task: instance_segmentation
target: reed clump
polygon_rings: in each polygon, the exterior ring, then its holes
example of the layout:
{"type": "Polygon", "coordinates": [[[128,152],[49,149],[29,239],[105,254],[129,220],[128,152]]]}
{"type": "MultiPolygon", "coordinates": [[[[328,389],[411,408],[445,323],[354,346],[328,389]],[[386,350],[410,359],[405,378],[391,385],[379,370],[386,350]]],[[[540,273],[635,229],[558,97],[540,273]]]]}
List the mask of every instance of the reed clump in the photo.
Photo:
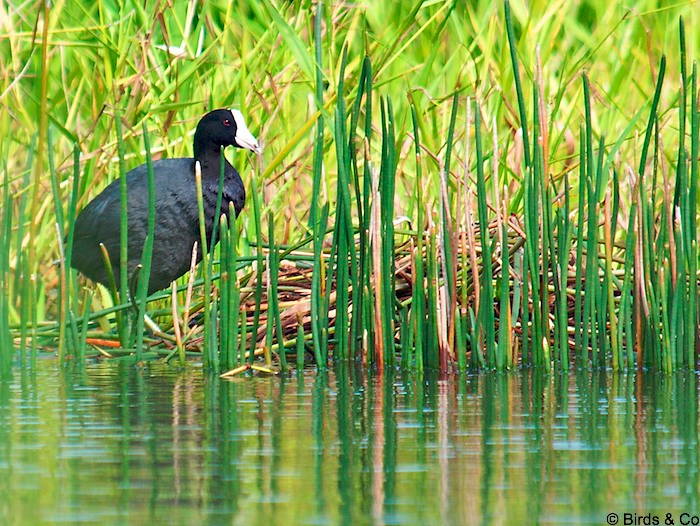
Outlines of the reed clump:
{"type": "MultiPolygon", "coordinates": [[[[40,351],[57,352],[62,361],[81,363],[90,356],[129,360],[199,356],[210,371],[227,375],[255,368],[270,371],[353,360],[378,370],[398,366],[410,370],[508,369],[524,365],[565,371],[572,367],[696,369],[699,346],[698,176],[700,123],[697,65],[680,17],[673,63],[678,82],[670,83],[665,55],[650,64],[647,76],[633,81],[655,87],[629,94],[635,105],[613,100],[627,71],[600,82],[582,66],[595,59],[596,47],[579,56],[536,50],[533,59],[523,61],[522,39],[533,20],[506,2],[489,20],[489,32],[472,41],[459,32],[462,9],[450,1],[435,7],[417,3],[396,30],[394,42],[385,48],[357,36],[371,33],[371,13],[319,1],[311,13],[265,1],[263,10],[251,14],[250,33],[263,35],[257,44],[245,42],[245,57],[274,46],[267,40],[278,34],[306,84],[272,82],[257,107],[267,118],[299,106],[299,90],[306,95],[307,111],[295,129],[260,125],[274,146],[265,165],[246,167],[249,195],[245,213],[234,223],[220,218],[217,246],[201,237],[202,263],[171,289],[147,297],[144,286],[130,302],[125,289],[108,294],[82,284],[70,267],[72,223],[114,153],[123,176],[127,154],[140,140],[150,165],[154,132],[142,112],[142,132],[121,133],[123,124],[136,114],[132,100],[117,99],[103,109],[114,129],[114,141],[97,147],[86,159],[78,137],[54,118],[39,125],[38,140],[28,144],[25,168],[4,169],[0,239],[0,355],[4,363],[33,360],[40,351]],[[459,36],[473,57],[472,71],[454,75],[459,68],[442,47],[447,34],[459,36]],[[44,156],[47,160],[52,206],[40,207],[35,197],[44,156]],[[396,62],[410,59],[443,78],[397,69],[396,62]],[[76,146],[66,159],[55,159],[56,133],[76,146]],[[433,51],[409,51],[402,39],[429,48],[424,31],[439,43],[433,51]],[[412,87],[397,89],[391,73],[411,76],[412,87]],[[53,261],[41,257],[42,247],[58,247],[53,261]],[[562,67],[562,80],[555,85],[548,67],[562,67]],[[126,311],[137,306],[135,327],[129,326],[126,311]],[[272,33],[256,25],[257,18],[271,21],[272,33]],[[266,94],[280,102],[277,111],[267,103],[266,94]],[[440,88],[440,99],[427,94],[440,88]]],[[[187,67],[153,61],[168,74],[200,77],[205,63],[231,36],[223,29],[209,47],[184,50],[192,55],[187,67]]],[[[168,127],[187,103],[173,102],[179,81],[172,80],[161,97],[168,127]]],[[[42,55],[42,79],[48,83],[49,57],[42,55]]],[[[144,22],[137,13],[127,23],[135,32],[144,22]]],[[[151,246],[144,247],[143,272],[148,274],[151,246]]],[[[163,140],[154,155],[179,147],[163,140]]],[[[202,93],[184,80],[190,98],[202,93]]],[[[610,31],[604,42],[628,19],[626,14],[610,31]]],[[[246,69],[239,90],[255,75],[246,69]]],[[[120,39],[102,25],[96,31],[120,39]]],[[[465,14],[486,13],[477,5],[465,14]]],[[[214,13],[230,16],[229,7],[214,13]]],[[[193,24],[190,9],[183,16],[193,24]]]]}

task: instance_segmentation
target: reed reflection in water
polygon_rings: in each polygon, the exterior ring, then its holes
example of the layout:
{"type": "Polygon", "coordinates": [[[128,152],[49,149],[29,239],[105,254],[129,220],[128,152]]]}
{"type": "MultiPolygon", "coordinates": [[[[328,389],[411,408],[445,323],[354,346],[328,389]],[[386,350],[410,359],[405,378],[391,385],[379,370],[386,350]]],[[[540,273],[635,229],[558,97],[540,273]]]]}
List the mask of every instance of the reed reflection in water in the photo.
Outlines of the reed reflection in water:
{"type": "Polygon", "coordinates": [[[594,372],[552,376],[531,372],[417,380],[407,376],[365,377],[355,369],[341,367],[326,376],[239,378],[230,382],[204,377],[199,369],[180,371],[159,365],[142,369],[112,364],[95,364],[82,373],[63,372],[53,361],[40,361],[33,372],[17,370],[0,383],[0,523],[5,524],[79,523],[136,524],[166,521],[171,524],[444,524],[603,523],[608,512],[671,513],[698,512],[699,473],[698,458],[697,377],[691,373],[618,375],[594,372]]]}

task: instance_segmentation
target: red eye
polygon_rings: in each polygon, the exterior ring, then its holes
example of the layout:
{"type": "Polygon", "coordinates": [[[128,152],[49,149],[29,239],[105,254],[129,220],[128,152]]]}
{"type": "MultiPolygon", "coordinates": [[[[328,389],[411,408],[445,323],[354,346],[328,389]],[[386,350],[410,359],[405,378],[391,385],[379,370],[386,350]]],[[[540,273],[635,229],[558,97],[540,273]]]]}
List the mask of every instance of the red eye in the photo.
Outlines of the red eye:
{"type": "Polygon", "coordinates": [[[231,121],[229,119],[225,119],[224,121],[223,119],[223,125],[229,127],[232,125],[231,121]]]}

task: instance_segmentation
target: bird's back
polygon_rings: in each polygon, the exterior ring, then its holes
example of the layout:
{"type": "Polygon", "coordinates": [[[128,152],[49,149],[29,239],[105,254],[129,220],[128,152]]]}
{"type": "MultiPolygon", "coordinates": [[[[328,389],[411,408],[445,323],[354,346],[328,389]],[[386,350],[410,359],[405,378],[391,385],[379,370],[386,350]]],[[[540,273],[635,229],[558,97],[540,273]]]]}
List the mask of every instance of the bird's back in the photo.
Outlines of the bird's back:
{"type": "MultiPolygon", "coordinates": [[[[156,219],[151,272],[149,283],[149,294],[166,287],[189,269],[193,244],[199,239],[199,227],[197,201],[194,177],[194,158],[178,158],[160,160],[153,163],[156,198],[156,219]]],[[[105,244],[118,284],[119,276],[120,219],[120,191],[119,180],[115,180],[86,206],[76,220],[72,265],[90,279],[108,285],[108,278],[99,244],[105,244]]],[[[127,173],[128,247],[128,275],[130,276],[140,261],[147,231],[148,201],[147,168],[144,164],[127,173]]],[[[233,201],[238,212],[243,205],[244,196],[242,182],[233,168],[228,165],[224,187],[223,211],[228,209],[228,201],[233,201]]],[[[207,232],[209,236],[214,219],[217,182],[205,181],[203,187],[207,232]]]]}

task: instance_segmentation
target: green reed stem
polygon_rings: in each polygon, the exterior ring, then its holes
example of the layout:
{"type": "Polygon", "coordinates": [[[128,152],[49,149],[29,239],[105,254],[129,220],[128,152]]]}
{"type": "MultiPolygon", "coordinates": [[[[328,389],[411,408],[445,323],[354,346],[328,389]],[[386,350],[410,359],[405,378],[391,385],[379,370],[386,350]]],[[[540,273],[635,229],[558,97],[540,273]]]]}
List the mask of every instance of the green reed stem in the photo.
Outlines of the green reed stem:
{"type": "Polygon", "coordinates": [[[135,344],[136,354],[136,359],[141,361],[144,343],[143,337],[144,327],[144,318],[146,314],[146,298],[148,294],[155,229],[155,201],[156,197],[155,192],[154,173],[148,131],[145,121],[143,127],[143,133],[144,147],[146,154],[148,202],[147,230],[141,257],[141,267],[138,271],[138,282],[137,286],[136,299],[138,307],[138,317],[136,321],[136,340],[135,344]]]}
{"type": "MultiPolygon", "coordinates": [[[[422,184],[418,183],[414,187],[417,214],[416,223],[417,234],[416,239],[416,249],[414,257],[414,274],[412,294],[412,322],[414,326],[414,344],[415,366],[419,373],[423,373],[424,351],[424,335],[423,330],[425,323],[425,280],[423,263],[424,259],[424,230],[425,226],[422,189],[422,184]]],[[[411,100],[411,113],[413,125],[415,152],[416,174],[416,181],[422,181],[422,165],[418,119],[415,104],[411,100]]]]}
{"type": "Polygon", "coordinates": [[[510,2],[505,0],[504,5],[504,11],[507,37],[517,96],[521,127],[523,138],[523,143],[524,163],[526,168],[531,165],[531,161],[530,157],[527,118],[527,112],[521,84],[517,54],[510,7],[510,2]]]}
{"type": "MultiPolygon", "coordinates": [[[[125,147],[122,130],[121,117],[120,113],[117,109],[115,113],[114,119],[117,141],[119,176],[120,206],[120,216],[119,214],[120,228],[119,275],[119,297],[121,302],[127,302],[129,296],[128,281],[129,279],[128,270],[128,188],[126,175],[125,154],[125,147]]],[[[117,316],[119,335],[122,346],[125,347],[129,345],[129,317],[119,313],[117,316]]]]}
{"type": "Polygon", "coordinates": [[[204,305],[203,312],[204,318],[202,352],[205,369],[217,374],[219,370],[218,355],[212,346],[211,299],[211,280],[209,260],[211,256],[207,240],[206,225],[203,200],[201,167],[198,161],[195,166],[195,183],[197,199],[199,223],[199,231],[200,237],[199,242],[202,255],[200,266],[204,281],[204,288],[203,299],[204,305]]]}
{"type": "Polygon", "coordinates": [[[76,286],[75,271],[72,267],[72,262],[73,246],[75,230],[75,220],[77,213],[77,206],[79,194],[80,180],[80,149],[76,143],[73,149],[73,171],[70,200],[67,212],[67,219],[68,231],[65,238],[64,259],[67,292],[66,301],[66,308],[71,337],[70,344],[74,347],[81,345],[78,338],[78,332],[76,318],[74,310],[78,302],[76,286]]]}
{"type": "Polygon", "coordinates": [[[355,277],[356,260],[354,249],[354,235],[352,223],[352,212],[350,198],[350,184],[351,170],[349,153],[347,147],[348,142],[347,137],[344,95],[344,77],[347,60],[347,47],[343,51],[338,81],[334,131],[338,174],[337,179],[337,188],[336,219],[332,247],[332,251],[336,256],[336,313],[335,354],[338,359],[345,360],[348,356],[349,316],[350,287],[355,290],[358,284],[350,279],[355,277]]]}
{"type": "Polygon", "coordinates": [[[304,343],[305,339],[303,320],[302,322],[298,322],[297,327],[296,350],[296,367],[298,372],[302,372],[304,368],[305,352],[305,347],[304,343]]]}
{"type": "MultiPolygon", "coordinates": [[[[365,210],[358,166],[357,151],[356,145],[358,141],[357,130],[360,118],[362,98],[371,81],[371,64],[369,57],[365,56],[359,78],[358,89],[351,113],[351,122],[347,142],[347,149],[351,171],[352,185],[354,189],[359,229],[359,253],[355,253],[354,242],[351,246],[351,255],[356,259],[356,265],[351,279],[352,283],[352,292],[351,303],[353,307],[350,328],[350,358],[354,357],[356,348],[361,345],[363,330],[366,326],[363,322],[363,305],[365,301],[365,287],[367,267],[366,262],[369,255],[367,242],[369,223],[369,217],[365,210]]],[[[366,119],[371,120],[371,115],[366,111],[366,119]]],[[[367,100],[372,95],[367,92],[367,100]]]]}
{"type": "MultiPolygon", "coordinates": [[[[287,371],[286,349],[284,345],[283,330],[281,319],[279,304],[279,291],[278,287],[279,273],[279,248],[275,246],[274,237],[274,222],[271,210],[268,214],[268,239],[272,248],[269,253],[269,260],[268,273],[269,277],[268,300],[268,314],[267,321],[269,331],[273,323],[276,330],[276,336],[278,347],[278,354],[282,371],[287,371]]],[[[271,338],[268,347],[271,348],[271,338]]]]}
{"type": "Polygon", "coordinates": [[[379,176],[380,208],[382,243],[381,263],[382,283],[383,288],[381,298],[381,319],[384,342],[384,363],[389,367],[393,365],[394,353],[394,301],[395,295],[394,226],[393,222],[394,210],[396,162],[394,118],[391,101],[387,97],[381,107],[382,123],[382,156],[379,176]]]}
{"type": "Polygon", "coordinates": [[[688,256],[689,274],[688,306],[687,313],[687,333],[685,347],[687,356],[686,361],[689,367],[695,367],[700,338],[700,313],[698,309],[699,280],[698,273],[698,239],[697,214],[693,212],[698,209],[697,196],[698,186],[700,182],[699,168],[700,162],[700,108],[698,102],[698,70],[697,65],[694,61],[692,71],[691,94],[691,138],[690,171],[687,209],[688,213],[686,244],[688,256]]]}
{"type": "Polygon", "coordinates": [[[493,368],[496,364],[494,309],[493,275],[490,234],[488,216],[485,177],[483,165],[484,159],[482,150],[480,113],[479,102],[474,100],[474,120],[476,155],[478,213],[482,252],[482,262],[483,266],[482,273],[480,299],[480,311],[478,315],[481,331],[481,336],[485,344],[487,365],[493,368]]]}
{"type": "MultiPolygon", "coordinates": [[[[262,219],[261,221],[262,207],[261,198],[255,177],[251,179],[253,199],[254,220],[256,240],[256,267],[255,292],[254,296],[255,302],[255,307],[253,323],[251,334],[251,343],[249,355],[249,363],[252,363],[254,359],[254,352],[257,344],[258,330],[260,322],[261,306],[263,290],[263,277],[265,264],[262,246],[262,219]]],[[[269,361],[269,348],[266,352],[266,361],[269,361]]]]}
{"type": "MultiPolygon", "coordinates": [[[[53,133],[50,127],[47,134],[47,153],[50,179],[56,222],[57,241],[61,245],[65,238],[64,227],[65,229],[63,206],[63,200],[60,193],[58,177],[56,171],[54,157],[53,133]]],[[[57,301],[59,330],[57,354],[59,358],[59,362],[63,363],[65,355],[66,342],[65,329],[66,331],[67,305],[66,306],[68,292],[66,284],[66,272],[65,261],[61,261],[59,268],[59,284],[57,301]]]]}
{"type": "MultiPolygon", "coordinates": [[[[232,277],[229,273],[228,261],[230,260],[230,233],[228,227],[228,220],[226,215],[222,214],[219,221],[220,225],[221,238],[220,247],[220,279],[219,283],[220,297],[219,322],[220,340],[220,362],[224,370],[228,370],[234,367],[233,362],[233,358],[230,353],[231,347],[229,340],[231,337],[230,319],[229,312],[231,295],[230,290],[232,277]]],[[[235,214],[231,219],[235,222],[235,214]]]]}
{"type": "Polygon", "coordinates": [[[229,360],[228,366],[233,367],[240,365],[244,359],[245,354],[245,336],[240,340],[241,324],[245,325],[246,318],[244,313],[240,312],[241,294],[238,276],[238,262],[239,228],[236,219],[234,204],[230,201],[228,217],[231,225],[228,229],[228,257],[224,262],[228,279],[228,284],[227,288],[228,294],[226,302],[228,306],[228,318],[227,325],[229,333],[227,337],[228,348],[226,353],[229,360]]]}
{"type": "MultiPolygon", "coordinates": [[[[323,146],[324,127],[323,112],[318,115],[316,127],[316,135],[314,143],[313,164],[312,171],[313,175],[310,217],[310,226],[313,233],[314,263],[312,279],[311,302],[311,325],[313,337],[313,343],[317,366],[321,369],[325,369],[326,365],[325,355],[327,347],[327,333],[322,320],[328,315],[324,315],[323,300],[324,296],[321,285],[321,267],[323,263],[321,259],[323,236],[326,222],[321,220],[324,215],[320,201],[321,182],[323,175],[323,146]]],[[[314,39],[316,64],[315,95],[315,102],[317,110],[322,110],[323,106],[322,40],[323,6],[323,1],[317,1],[314,19],[314,39]]]]}
{"type": "Polygon", "coordinates": [[[0,295],[0,366],[3,370],[11,364],[13,346],[10,325],[10,253],[12,229],[13,209],[11,198],[11,192],[7,167],[5,165],[3,175],[2,209],[0,213],[2,220],[0,224],[0,291],[4,291],[0,295]]]}

